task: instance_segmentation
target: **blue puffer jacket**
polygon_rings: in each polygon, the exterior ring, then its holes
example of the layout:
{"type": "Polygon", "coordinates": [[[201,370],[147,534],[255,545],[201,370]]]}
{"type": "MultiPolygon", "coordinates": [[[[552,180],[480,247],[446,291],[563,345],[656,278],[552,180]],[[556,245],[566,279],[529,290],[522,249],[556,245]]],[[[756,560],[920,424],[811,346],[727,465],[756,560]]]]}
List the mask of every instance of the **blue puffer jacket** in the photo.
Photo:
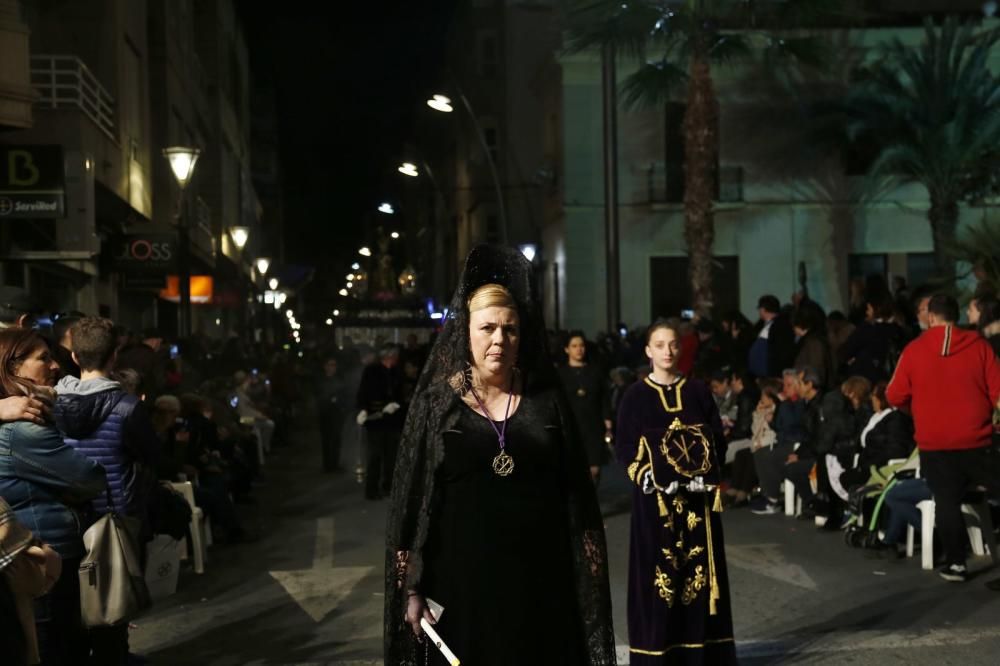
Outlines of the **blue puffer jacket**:
{"type": "MultiPolygon", "coordinates": [[[[145,505],[151,482],[152,467],[148,465],[147,454],[154,441],[137,442],[131,433],[130,425],[139,402],[137,398],[124,392],[119,383],[103,377],[98,377],[83,381],[71,376],[62,378],[56,387],[57,395],[54,412],[55,421],[67,444],[80,453],[102,465],[106,471],[114,508],[117,512],[145,520],[145,505]]],[[[99,516],[108,511],[106,495],[101,495],[92,502],[99,516]]],[[[155,434],[149,437],[155,441],[155,434]]]]}
{"type": "Polygon", "coordinates": [[[77,453],[65,443],[56,428],[20,421],[0,424],[0,495],[10,504],[18,519],[38,537],[52,546],[64,559],[81,557],[83,553],[82,531],[91,522],[90,501],[106,491],[105,471],[95,462],[77,453]]]}

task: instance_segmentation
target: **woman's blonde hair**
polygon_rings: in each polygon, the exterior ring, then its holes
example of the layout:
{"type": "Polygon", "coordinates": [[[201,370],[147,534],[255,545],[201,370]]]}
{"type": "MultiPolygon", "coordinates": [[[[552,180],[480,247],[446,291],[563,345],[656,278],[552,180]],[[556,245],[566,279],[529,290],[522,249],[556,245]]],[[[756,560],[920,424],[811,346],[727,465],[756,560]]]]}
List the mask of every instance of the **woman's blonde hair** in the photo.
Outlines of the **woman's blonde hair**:
{"type": "Polygon", "coordinates": [[[486,284],[476,289],[468,300],[468,309],[470,313],[492,307],[505,307],[516,309],[516,304],[513,297],[508,289],[498,284],[486,284]]]}

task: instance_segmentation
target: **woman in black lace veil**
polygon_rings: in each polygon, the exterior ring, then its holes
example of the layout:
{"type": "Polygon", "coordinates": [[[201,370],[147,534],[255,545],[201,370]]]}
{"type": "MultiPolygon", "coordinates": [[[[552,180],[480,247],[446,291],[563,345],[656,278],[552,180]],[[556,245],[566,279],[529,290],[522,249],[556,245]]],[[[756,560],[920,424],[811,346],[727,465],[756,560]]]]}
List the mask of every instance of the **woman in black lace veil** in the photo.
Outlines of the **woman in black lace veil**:
{"type": "Polygon", "coordinates": [[[462,661],[479,665],[536,663],[602,665],[616,663],[603,523],[584,453],[558,386],[557,374],[546,350],[546,334],[530,263],[514,249],[480,245],[470,253],[442,331],[434,345],[410,405],[395,468],[387,530],[385,617],[385,664],[444,663],[437,651],[417,635],[427,596],[447,608],[436,628],[462,661]],[[516,321],[516,362],[509,387],[492,403],[477,379],[470,341],[470,298],[483,292],[485,288],[509,297],[509,306],[493,310],[512,312],[516,321]],[[513,471],[496,468],[508,452],[515,463],[513,471]]]}

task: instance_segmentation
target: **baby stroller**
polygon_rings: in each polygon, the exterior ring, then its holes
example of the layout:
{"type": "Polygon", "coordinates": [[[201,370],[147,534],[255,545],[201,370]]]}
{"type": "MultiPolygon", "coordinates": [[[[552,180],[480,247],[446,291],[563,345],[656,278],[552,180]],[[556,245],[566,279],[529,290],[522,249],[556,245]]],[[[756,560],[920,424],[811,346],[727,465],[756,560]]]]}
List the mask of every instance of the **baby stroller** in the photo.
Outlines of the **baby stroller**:
{"type": "Polygon", "coordinates": [[[918,454],[915,450],[908,460],[891,460],[885,467],[873,468],[868,483],[849,491],[849,509],[851,517],[844,532],[845,544],[855,548],[871,548],[880,541],[879,534],[885,497],[891,488],[902,479],[915,478],[918,462],[918,454]]]}

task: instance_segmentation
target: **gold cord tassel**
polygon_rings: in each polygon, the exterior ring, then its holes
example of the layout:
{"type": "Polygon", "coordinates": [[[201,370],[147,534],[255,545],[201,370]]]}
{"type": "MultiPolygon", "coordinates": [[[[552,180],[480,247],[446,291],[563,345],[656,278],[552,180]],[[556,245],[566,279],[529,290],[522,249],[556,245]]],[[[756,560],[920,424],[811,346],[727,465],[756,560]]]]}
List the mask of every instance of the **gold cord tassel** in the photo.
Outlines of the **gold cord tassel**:
{"type": "Polygon", "coordinates": [[[662,493],[656,492],[659,509],[659,513],[660,517],[664,517],[668,515],[669,511],[664,501],[662,493]]]}
{"type": "Polygon", "coordinates": [[[721,596],[717,578],[714,557],[714,552],[711,527],[711,520],[706,497],[705,518],[705,523],[708,553],[709,579],[710,584],[709,605],[710,615],[717,615],[717,601],[721,596]]]}
{"type": "Polygon", "coordinates": [[[723,506],[721,496],[721,490],[720,486],[716,486],[714,496],[714,502],[712,510],[715,512],[720,513],[723,511],[723,506]]]}

